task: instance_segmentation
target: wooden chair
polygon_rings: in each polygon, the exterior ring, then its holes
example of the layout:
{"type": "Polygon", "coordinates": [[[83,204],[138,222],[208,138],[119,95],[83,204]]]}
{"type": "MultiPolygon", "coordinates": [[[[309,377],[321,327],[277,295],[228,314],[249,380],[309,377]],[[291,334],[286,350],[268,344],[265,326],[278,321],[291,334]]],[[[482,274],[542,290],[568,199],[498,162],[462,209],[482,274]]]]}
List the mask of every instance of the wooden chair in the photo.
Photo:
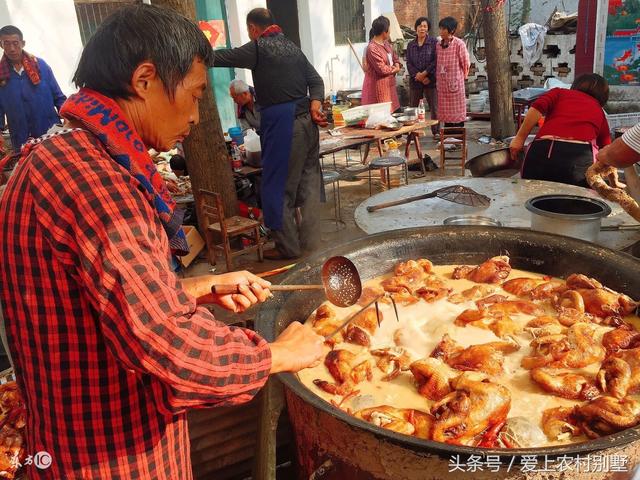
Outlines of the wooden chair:
{"type": "Polygon", "coordinates": [[[252,252],[257,250],[259,262],[263,262],[263,248],[264,242],[260,235],[260,222],[245,217],[237,216],[226,218],[222,201],[220,194],[201,189],[197,195],[196,204],[198,211],[198,217],[205,232],[209,262],[212,266],[216,264],[216,251],[223,251],[228,272],[233,270],[233,257],[252,252]],[[251,244],[235,250],[231,249],[231,239],[235,237],[251,240],[251,244]],[[218,245],[215,238],[216,234],[223,243],[218,245]]]}
{"type": "Polygon", "coordinates": [[[467,157],[466,129],[463,127],[444,127],[440,129],[440,173],[444,175],[447,158],[452,159],[460,160],[461,164],[461,175],[465,176],[465,165],[467,157]],[[449,151],[445,150],[446,145],[456,145],[461,148],[449,151]]]}

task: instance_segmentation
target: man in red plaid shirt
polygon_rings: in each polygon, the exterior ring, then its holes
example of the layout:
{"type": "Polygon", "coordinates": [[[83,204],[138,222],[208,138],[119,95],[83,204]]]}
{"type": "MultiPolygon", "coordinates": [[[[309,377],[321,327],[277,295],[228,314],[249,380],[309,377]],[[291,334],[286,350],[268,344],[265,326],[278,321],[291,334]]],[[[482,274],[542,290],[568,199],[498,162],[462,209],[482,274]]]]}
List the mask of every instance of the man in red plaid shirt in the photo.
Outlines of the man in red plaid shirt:
{"type": "Polygon", "coordinates": [[[180,283],[169,267],[171,250],[185,250],[179,215],[146,150],[150,147],[164,151],[185,138],[198,120],[198,102],[207,86],[207,68],[212,62],[212,49],[196,25],[176,13],[143,4],[123,8],[103,23],[85,48],[73,81],[81,88],[61,109],[67,129],[28,144],[0,202],[2,304],[17,380],[27,405],[27,454],[49,453],[29,467],[29,478],[100,479],[192,479],[186,409],[237,404],[250,400],[264,384],[270,373],[298,370],[316,362],[321,356],[323,339],[298,323],[293,324],[271,345],[250,330],[228,327],[214,319],[208,310],[197,307],[195,297],[209,293],[213,283],[233,283],[241,285],[239,294],[208,298],[237,312],[267,298],[270,284],[246,272],[201,277],[180,283]]]}

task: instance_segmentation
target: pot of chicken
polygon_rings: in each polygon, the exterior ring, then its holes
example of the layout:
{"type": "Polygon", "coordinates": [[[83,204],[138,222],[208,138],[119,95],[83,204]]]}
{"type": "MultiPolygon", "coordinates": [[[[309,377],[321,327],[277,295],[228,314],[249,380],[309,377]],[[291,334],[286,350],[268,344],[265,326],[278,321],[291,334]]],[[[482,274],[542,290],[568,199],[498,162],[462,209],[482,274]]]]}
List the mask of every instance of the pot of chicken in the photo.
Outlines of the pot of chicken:
{"type": "Polygon", "coordinates": [[[363,280],[363,293],[358,304],[344,309],[332,306],[319,294],[289,292],[264,305],[257,318],[258,329],[269,340],[292,321],[306,322],[321,335],[329,335],[351,315],[359,311],[351,322],[326,342],[326,356],[321,364],[294,374],[280,375],[294,432],[301,478],[425,479],[460,478],[471,472],[474,478],[612,478],[612,472],[630,472],[640,458],[640,321],[636,314],[640,292],[640,262],[631,256],[567,237],[520,229],[445,226],[385,232],[336,247],[292,268],[283,282],[299,284],[319,276],[324,259],[343,254],[355,263],[363,280]],[[359,310],[377,298],[373,306],[359,310]]]}

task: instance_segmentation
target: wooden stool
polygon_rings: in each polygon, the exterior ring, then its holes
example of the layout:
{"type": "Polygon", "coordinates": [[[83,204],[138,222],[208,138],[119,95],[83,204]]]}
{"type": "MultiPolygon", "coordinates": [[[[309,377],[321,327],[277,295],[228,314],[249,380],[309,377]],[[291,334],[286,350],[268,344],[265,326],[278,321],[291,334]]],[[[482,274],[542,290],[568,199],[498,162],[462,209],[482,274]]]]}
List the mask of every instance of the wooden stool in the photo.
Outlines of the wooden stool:
{"type": "Polygon", "coordinates": [[[220,194],[201,189],[196,197],[198,216],[205,234],[208,252],[209,264],[216,265],[216,250],[223,251],[228,271],[233,271],[233,257],[257,250],[259,262],[263,262],[263,246],[264,242],[260,235],[260,228],[261,222],[249,218],[238,216],[226,218],[222,201],[220,194]],[[230,243],[230,238],[250,239],[251,244],[247,246],[242,245],[240,249],[232,250],[230,243]],[[221,246],[215,243],[214,234],[218,234],[222,240],[221,246]]]}
{"type": "Polygon", "coordinates": [[[447,156],[451,159],[461,160],[461,175],[465,176],[465,165],[467,158],[466,128],[462,127],[445,127],[440,129],[440,166],[441,174],[445,174],[445,169],[447,156]],[[461,147],[460,150],[454,150],[450,152],[446,152],[445,145],[457,145],[461,147]],[[460,152],[460,156],[455,155],[460,152]]]}

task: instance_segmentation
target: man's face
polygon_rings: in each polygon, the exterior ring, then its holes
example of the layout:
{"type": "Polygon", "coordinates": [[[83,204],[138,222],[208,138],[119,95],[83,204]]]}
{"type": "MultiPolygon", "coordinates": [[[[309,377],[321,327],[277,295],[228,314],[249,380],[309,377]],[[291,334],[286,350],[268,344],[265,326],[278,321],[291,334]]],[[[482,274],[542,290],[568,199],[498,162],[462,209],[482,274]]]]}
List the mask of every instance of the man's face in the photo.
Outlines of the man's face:
{"type": "Polygon", "coordinates": [[[233,99],[233,100],[238,106],[242,107],[248,104],[251,100],[251,94],[250,92],[246,92],[238,94],[234,92],[233,88],[230,88],[230,94],[233,99]]]}
{"type": "Polygon", "coordinates": [[[19,35],[15,34],[11,35],[4,35],[0,36],[0,45],[11,62],[20,62],[22,59],[22,52],[25,45],[25,41],[21,40],[19,35]]]}
{"type": "Polygon", "coordinates": [[[146,124],[143,128],[142,136],[146,144],[161,151],[167,151],[174,147],[176,143],[181,142],[189,135],[191,128],[199,122],[199,102],[202,98],[207,87],[207,70],[202,60],[196,59],[192,64],[186,76],[176,89],[173,99],[170,98],[159,77],[153,81],[150,87],[150,92],[146,99],[146,110],[145,114],[146,124]]]}

